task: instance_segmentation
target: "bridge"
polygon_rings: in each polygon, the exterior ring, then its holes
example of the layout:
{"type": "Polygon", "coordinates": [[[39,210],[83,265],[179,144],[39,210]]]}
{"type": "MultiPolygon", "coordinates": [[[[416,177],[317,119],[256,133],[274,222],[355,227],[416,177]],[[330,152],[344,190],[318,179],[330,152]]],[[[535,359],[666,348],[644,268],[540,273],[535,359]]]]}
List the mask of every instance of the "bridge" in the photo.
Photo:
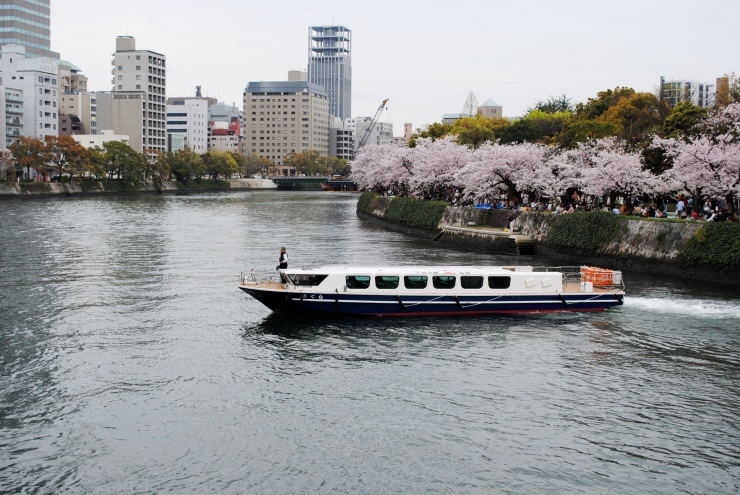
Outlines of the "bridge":
{"type": "Polygon", "coordinates": [[[353,181],[344,179],[332,179],[325,177],[277,177],[272,179],[277,186],[277,190],[303,190],[320,189],[334,191],[357,191],[357,186],[353,181]]]}

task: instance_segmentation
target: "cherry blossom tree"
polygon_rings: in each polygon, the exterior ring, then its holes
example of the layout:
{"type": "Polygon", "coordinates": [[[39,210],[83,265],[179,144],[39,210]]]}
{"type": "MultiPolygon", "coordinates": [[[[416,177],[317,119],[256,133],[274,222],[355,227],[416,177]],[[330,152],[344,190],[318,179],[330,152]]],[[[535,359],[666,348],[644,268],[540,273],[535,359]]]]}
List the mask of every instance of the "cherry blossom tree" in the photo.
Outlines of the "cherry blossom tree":
{"type": "Polygon", "coordinates": [[[352,165],[352,172],[351,177],[361,189],[376,189],[383,192],[402,192],[408,190],[408,182],[412,175],[410,163],[406,157],[411,151],[407,148],[402,148],[394,146],[365,146],[357,155],[352,165]]]}
{"type": "Polygon", "coordinates": [[[514,194],[516,190],[514,179],[514,170],[511,164],[507,159],[503,148],[510,148],[516,145],[500,145],[485,143],[472,152],[470,161],[456,173],[456,179],[464,189],[465,196],[476,198],[480,198],[505,191],[509,194],[514,194]]]}
{"type": "Polygon", "coordinates": [[[586,194],[593,194],[601,196],[610,195],[613,202],[617,195],[622,195],[630,198],[637,195],[654,193],[658,186],[658,179],[651,173],[643,168],[640,152],[625,151],[623,143],[612,136],[594,141],[580,144],[574,153],[575,167],[581,172],[580,187],[586,194]]]}
{"type": "Polygon", "coordinates": [[[457,144],[454,136],[448,136],[442,139],[434,140],[427,138],[418,139],[415,148],[409,150],[405,158],[410,167],[411,175],[407,181],[413,194],[423,196],[440,197],[444,189],[453,189],[462,187],[455,174],[471,160],[472,151],[468,147],[457,144]]]}
{"type": "Polygon", "coordinates": [[[680,139],[654,139],[653,146],[662,148],[673,163],[673,167],[663,172],[661,179],[676,190],[687,192],[695,196],[695,208],[699,207],[699,199],[702,194],[724,196],[731,211],[734,200],[740,193],[740,103],[734,103],[718,110],[697,125],[699,132],[697,136],[680,139]]]}

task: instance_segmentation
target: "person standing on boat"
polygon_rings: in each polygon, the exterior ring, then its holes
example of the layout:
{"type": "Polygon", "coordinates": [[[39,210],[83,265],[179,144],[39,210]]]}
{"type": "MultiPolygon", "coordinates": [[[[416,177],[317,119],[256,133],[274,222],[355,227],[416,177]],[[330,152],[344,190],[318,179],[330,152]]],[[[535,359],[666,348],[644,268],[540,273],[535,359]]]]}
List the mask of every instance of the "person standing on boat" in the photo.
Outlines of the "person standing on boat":
{"type": "Polygon", "coordinates": [[[285,247],[281,247],[280,252],[278,269],[287,269],[288,267],[288,256],[286,252],[286,248],[285,247]]]}

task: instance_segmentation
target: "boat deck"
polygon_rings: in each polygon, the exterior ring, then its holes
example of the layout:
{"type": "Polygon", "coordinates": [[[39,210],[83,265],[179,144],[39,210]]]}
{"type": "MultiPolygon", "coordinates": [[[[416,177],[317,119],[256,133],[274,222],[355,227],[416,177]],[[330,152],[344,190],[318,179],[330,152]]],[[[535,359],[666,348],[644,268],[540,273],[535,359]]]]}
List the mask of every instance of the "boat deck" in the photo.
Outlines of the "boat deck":
{"type": "MultiPolygon", "coordinates": [[[[269,280],[256,283],[250,283],[242,284],[245,286],[267,290],[280,291],[284,291],[285,287],[283,284],[276,281],[269,280]]],[[[563,293],[581,293],[581,286],[579,282],[573,282],[564,284],[563,293]]],[[[619,289],[617,287],[607,286],[602,287],[600,286],[594,286],[592,293],[599,294],[609,293],[619,289]]]]}
{"type": "MultiPolygon", "coordinates": [[[[581,286],[579,282],[572,282],[563,284],[563,293],[581,293],[581,286]]],[[[612,286],[593,286],[592,293],[597,293],[601,294],[613,292],[621,289],[620,287],[612,286]]]]}
{"type": "Polygon", "coordinates": [[[258,288],[268,290],[285,290],[284,284],[271,280],[268,280],[256,283],[252,282],[243,283],[242,285],[247,287],[258,288]]]}

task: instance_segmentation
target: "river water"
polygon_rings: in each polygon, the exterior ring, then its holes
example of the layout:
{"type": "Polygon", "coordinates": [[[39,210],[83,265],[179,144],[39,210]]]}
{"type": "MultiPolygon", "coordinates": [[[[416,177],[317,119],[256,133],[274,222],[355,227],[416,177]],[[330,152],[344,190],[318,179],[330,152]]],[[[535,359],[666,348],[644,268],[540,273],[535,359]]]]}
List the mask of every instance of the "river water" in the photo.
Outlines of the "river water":
{"type": "Polygon", "coordinates": [[[0,493],[366,493],[370,494],[611,493],[737,493],[740,489],[740,302],[738,289],[626,272],[626,305],[602,313],[456,319],[318,319],[273,314],[236,288],[241,270],[272,275],[280,246],[286,246],[293,266],[329,264],[559,264],[559,260],[525,259],[452,250],[422,239],[384,230],[355,217],[356,195],[315,192],[246,192],[0,201],[0,493]]]}

